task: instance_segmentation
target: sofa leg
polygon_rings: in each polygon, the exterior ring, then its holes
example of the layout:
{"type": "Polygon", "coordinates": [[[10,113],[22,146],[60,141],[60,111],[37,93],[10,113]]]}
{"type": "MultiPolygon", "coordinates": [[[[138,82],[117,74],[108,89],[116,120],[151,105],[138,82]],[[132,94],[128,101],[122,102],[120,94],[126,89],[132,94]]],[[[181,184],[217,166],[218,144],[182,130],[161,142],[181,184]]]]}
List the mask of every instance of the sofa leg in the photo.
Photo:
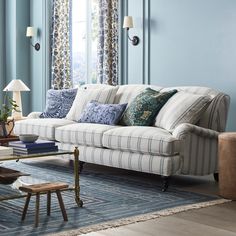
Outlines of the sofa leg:
{"type": "Polygon", "coordinates": [[[162,192],[164,192],[168,189],[169,185],[169,181],[170,177],[168,176],[161,176],[162,178],[162,192]]]}
{"type": "Polygon", "coordinates": [[[81,173],[84,167],[85,162],[81,161],[79,161],[79,173],[81,173]]]}
{"type": "MultiPolygon", "coordinates": [[[[85,162],[81,161],[79,161],[79,173],[81,173],[83,169],[85,162]]],[[[69,164],[73,169],[74,165],[74,160],[70,160],[69,163],[69,164]]]]}
{"type": "Polygon", "coordinates": [[[219,182],[219,173],[214,173],[213,176],[214,176],[214,180],[217,182],[219,182]]]}

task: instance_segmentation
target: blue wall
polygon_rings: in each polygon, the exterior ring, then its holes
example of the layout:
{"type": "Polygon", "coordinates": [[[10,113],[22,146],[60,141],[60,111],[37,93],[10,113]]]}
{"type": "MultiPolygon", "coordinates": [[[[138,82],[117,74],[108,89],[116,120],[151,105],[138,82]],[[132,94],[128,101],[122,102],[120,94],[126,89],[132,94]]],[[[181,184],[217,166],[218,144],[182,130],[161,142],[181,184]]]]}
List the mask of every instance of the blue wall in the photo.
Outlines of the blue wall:
{"type": "MultiPolygon", "coordinates": [[[[0,68],[1,78],[0,83],[1,95],[2,93],[2,89],[13,79],[20,79],[26,83],[30,88],[30,79],[29,75],[30,71],[29,43],[25,36],[26,28],[29,23],[29,19],[30,11],[29,13],[30,0],[23,0],[19,1],[15,0],[6,0],[8,1],[1,0],[0,5],[1,10],[0,21],[1,32],[0,35],[0,44],[1,42],[0,50],[1,64],[0,68]]],[[[24,93],[22,91],[23,103],[23,114],[28,114],[31,108],[30,105],[30,94],[24,93]]]]}
{"type": "Polygon", "coordinates": [[[234,0],[175,0],[125,0],[122,10],[124,14],[128,14],[134,16],[135,29],[130,29],[130,36],[137,34],[141,39],[141,43],[136,47],[124,44],[123,48],[124,56],[128,56],[128,66],[124,68],[127,71],[122,73],[124,83],[147,83],[163,86],[190,85],[208,86],[224,92],[231,96],[231,101],[230,112],[228,122],[228,130],[236,131],[236,124],[235,120],[236,114],[236,11],[236,1],[234,0]]]}
{"type": "Polygon", "coordinates": [[[39,42],[41,46],[40,51],[36,51],[31,46],[31,82],[32,98],[31,96],[32,105],[31,107],[33,111],[41,111],[45,108],[45,104],[46,92],[49,87],[49,72],[50,64],[49,55],[50,51],[49,44],[49,33],[50,19],[49,15],[50,9],[50,0],[31,0],[31,4],[30,9],[31,17],[30,21],[32,26],[37,27],[38,31],[37,37],[33,39],[33,43],[39,42]]]}
{"type": "MultiPolygon", "coordinates": [[[[191,85],[208,86],[223,91],[231,96],[231,104],[228,125],[228,130],[236,131],[236,124],[233,119],[236,115],[236,95],[235,91],[236,85],[236,0],[231,0],[119,0],[122,4],[121,11],[121,20],[124,15],[130,15],[134,17],[135,28],[130,30],[130,36],[137,34],[141,40],[139,45],[135,47],[128,43],[121,25],[119,29],[122,33],[120,50],[121,54],[120,65],[121,83],[134,83],[157,84],[162,86],[191,85]]],[[[12,48],[8,48],[10,53],[8,58],[15,53],[16,63],[14,58],[8,61],[7,80],[19,72],[26,83],[30,78],[31,96],[31,103],[28,107],[32,110],[42,110],[45,103],[45,92],[49,85],[49,70],[50,66],[49,53],[49,22],[50,0],[7,0],[8,4],[15,3],[17,8],[14,16],[14,12],[5,11],[9,14],[8,23],[15,21],[16,26],[10,33],[18,37],[16,42],[16,37],[12,39],[12,48]],[[37,52],[25,43],[29,43],[23,34],[27,22],[39,29],[38,38],[33,40],[41,43],[41,50],[37,52]],[[23,22],[17,23],[22,17],[24,18],[23,22]],[[18,34],[13,32],[20,27],[18,34]],[[9,69],[11,61],[14,68],[9,69]],[[23,51],[20,46],[25,47],[23,51]]],[[[2,76],[4,77],[4,67],[1,62],[0,69],[0,90],[3,83],[2,76]]],[[[5,47],[1,47],[3,40],[0,34],[0,61],[3,59],[2,53],[5,47]]],[[[1,14],[0,19],[0,32],[2,34],[2,18],[1,14]]],[[[0,0],[0,10],[2,5],[5,0],[0,0]]]]}
{"type": "Polygon", "coordinates": [[[4,0],[0,0],[0,106],[2,103],[3,95],[2,91],[4,87],[5,83],[5,36],[4,38],[5,32],[5,2],[4,0]]]}
{"type": "Polygon", "coordinates": [[[49,1],[45,0],[0,0],[0,105],[2,100],[2,89],[13,79],[22,79],[31,90],[30,92],[22,92],[23,115],[27,115],[31,110],[43,110],[45,103],[46,89],[47,91],[49,82],[47,83],[49,75],[49,39],[49,21],[48,19],[49,1]],[[41,43],[41,48],[39,52],[35,51],[30,45],[30,39],[25,36],[26,31],[26,27],[31,25],[38,29],[37,36],[32,39],[33,45],[37,42],[41,43]]]}

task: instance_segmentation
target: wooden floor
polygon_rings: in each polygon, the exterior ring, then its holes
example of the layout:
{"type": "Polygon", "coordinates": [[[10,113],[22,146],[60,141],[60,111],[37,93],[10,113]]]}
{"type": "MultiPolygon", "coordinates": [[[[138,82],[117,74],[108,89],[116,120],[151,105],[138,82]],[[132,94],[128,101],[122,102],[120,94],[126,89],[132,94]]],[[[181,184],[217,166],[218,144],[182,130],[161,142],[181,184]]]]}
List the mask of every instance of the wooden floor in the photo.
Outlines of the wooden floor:
{"type": "MultiPolygon", "coordinates": [[[[168,216],[144,222],[132,224],[111,229],[85,234],[87,236],[153,236],[217,236],[229,236],[233,235],[236,236],[236,201],[222,204],[190,211],[180,213],[170,216],[168,216]]],[[[172,178],[172,184],[182,189],[201,193],[214,194],[218,195],[218,184],[214,181],[212,176],[202,177],[195,177],[177,176],[172,178]]],[[[104,171],[111,171],[122,174],[125,173],[121,170],[101,167],[95,167],[100,168],[104,171]]],[[[144,173],[143,178],[156,178],[149,175],[147,177],[144,173]]],[[[95,168],[90,166],[87,168],[95,168]]],[[[136,175],[136,173],[132,173],[132,175],[136,175]]]]}

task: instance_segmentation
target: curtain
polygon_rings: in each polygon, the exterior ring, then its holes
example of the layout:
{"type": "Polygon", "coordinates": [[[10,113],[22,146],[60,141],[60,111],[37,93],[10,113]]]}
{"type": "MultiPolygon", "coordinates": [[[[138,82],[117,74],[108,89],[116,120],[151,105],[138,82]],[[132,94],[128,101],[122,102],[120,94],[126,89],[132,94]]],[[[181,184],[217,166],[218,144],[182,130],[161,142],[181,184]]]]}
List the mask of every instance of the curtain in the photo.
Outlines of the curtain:
{"type": "Polygon", "coordinates": [[[118,0],[99,0],[99,23],[98,46],[98,63],[97,68],[98,78],[98,82],[107,84],[112,85],[116,85],[118,82],[118,0]]]}
{"type": "Polygon", "coordinates": [[[52,17],[51,50],[51,61],[52,65],[51,76],[51,87],[54,89],[58,89],[71,88],[72,86],[71,60],[71,29],[70,31],[71,23],[71,16],[72,0],[53,0],[52,11],[52,17]]]}

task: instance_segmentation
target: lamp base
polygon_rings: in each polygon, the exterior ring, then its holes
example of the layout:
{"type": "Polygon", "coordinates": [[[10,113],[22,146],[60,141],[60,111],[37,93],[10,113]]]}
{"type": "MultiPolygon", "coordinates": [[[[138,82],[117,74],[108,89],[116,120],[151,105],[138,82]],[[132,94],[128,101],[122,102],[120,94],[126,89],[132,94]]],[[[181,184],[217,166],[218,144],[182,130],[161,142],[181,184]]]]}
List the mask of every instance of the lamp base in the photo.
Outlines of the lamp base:
{"type": "Polygon", "coordinates": [[[13,100],[17,103],[15,104],[19,107],[17,107],[17,111],[12,111],[12,118],[17,119],[21,119],[22,117],[22,106],[21,99],[21,95],[20,91],[13,91],[13,100]]]}

